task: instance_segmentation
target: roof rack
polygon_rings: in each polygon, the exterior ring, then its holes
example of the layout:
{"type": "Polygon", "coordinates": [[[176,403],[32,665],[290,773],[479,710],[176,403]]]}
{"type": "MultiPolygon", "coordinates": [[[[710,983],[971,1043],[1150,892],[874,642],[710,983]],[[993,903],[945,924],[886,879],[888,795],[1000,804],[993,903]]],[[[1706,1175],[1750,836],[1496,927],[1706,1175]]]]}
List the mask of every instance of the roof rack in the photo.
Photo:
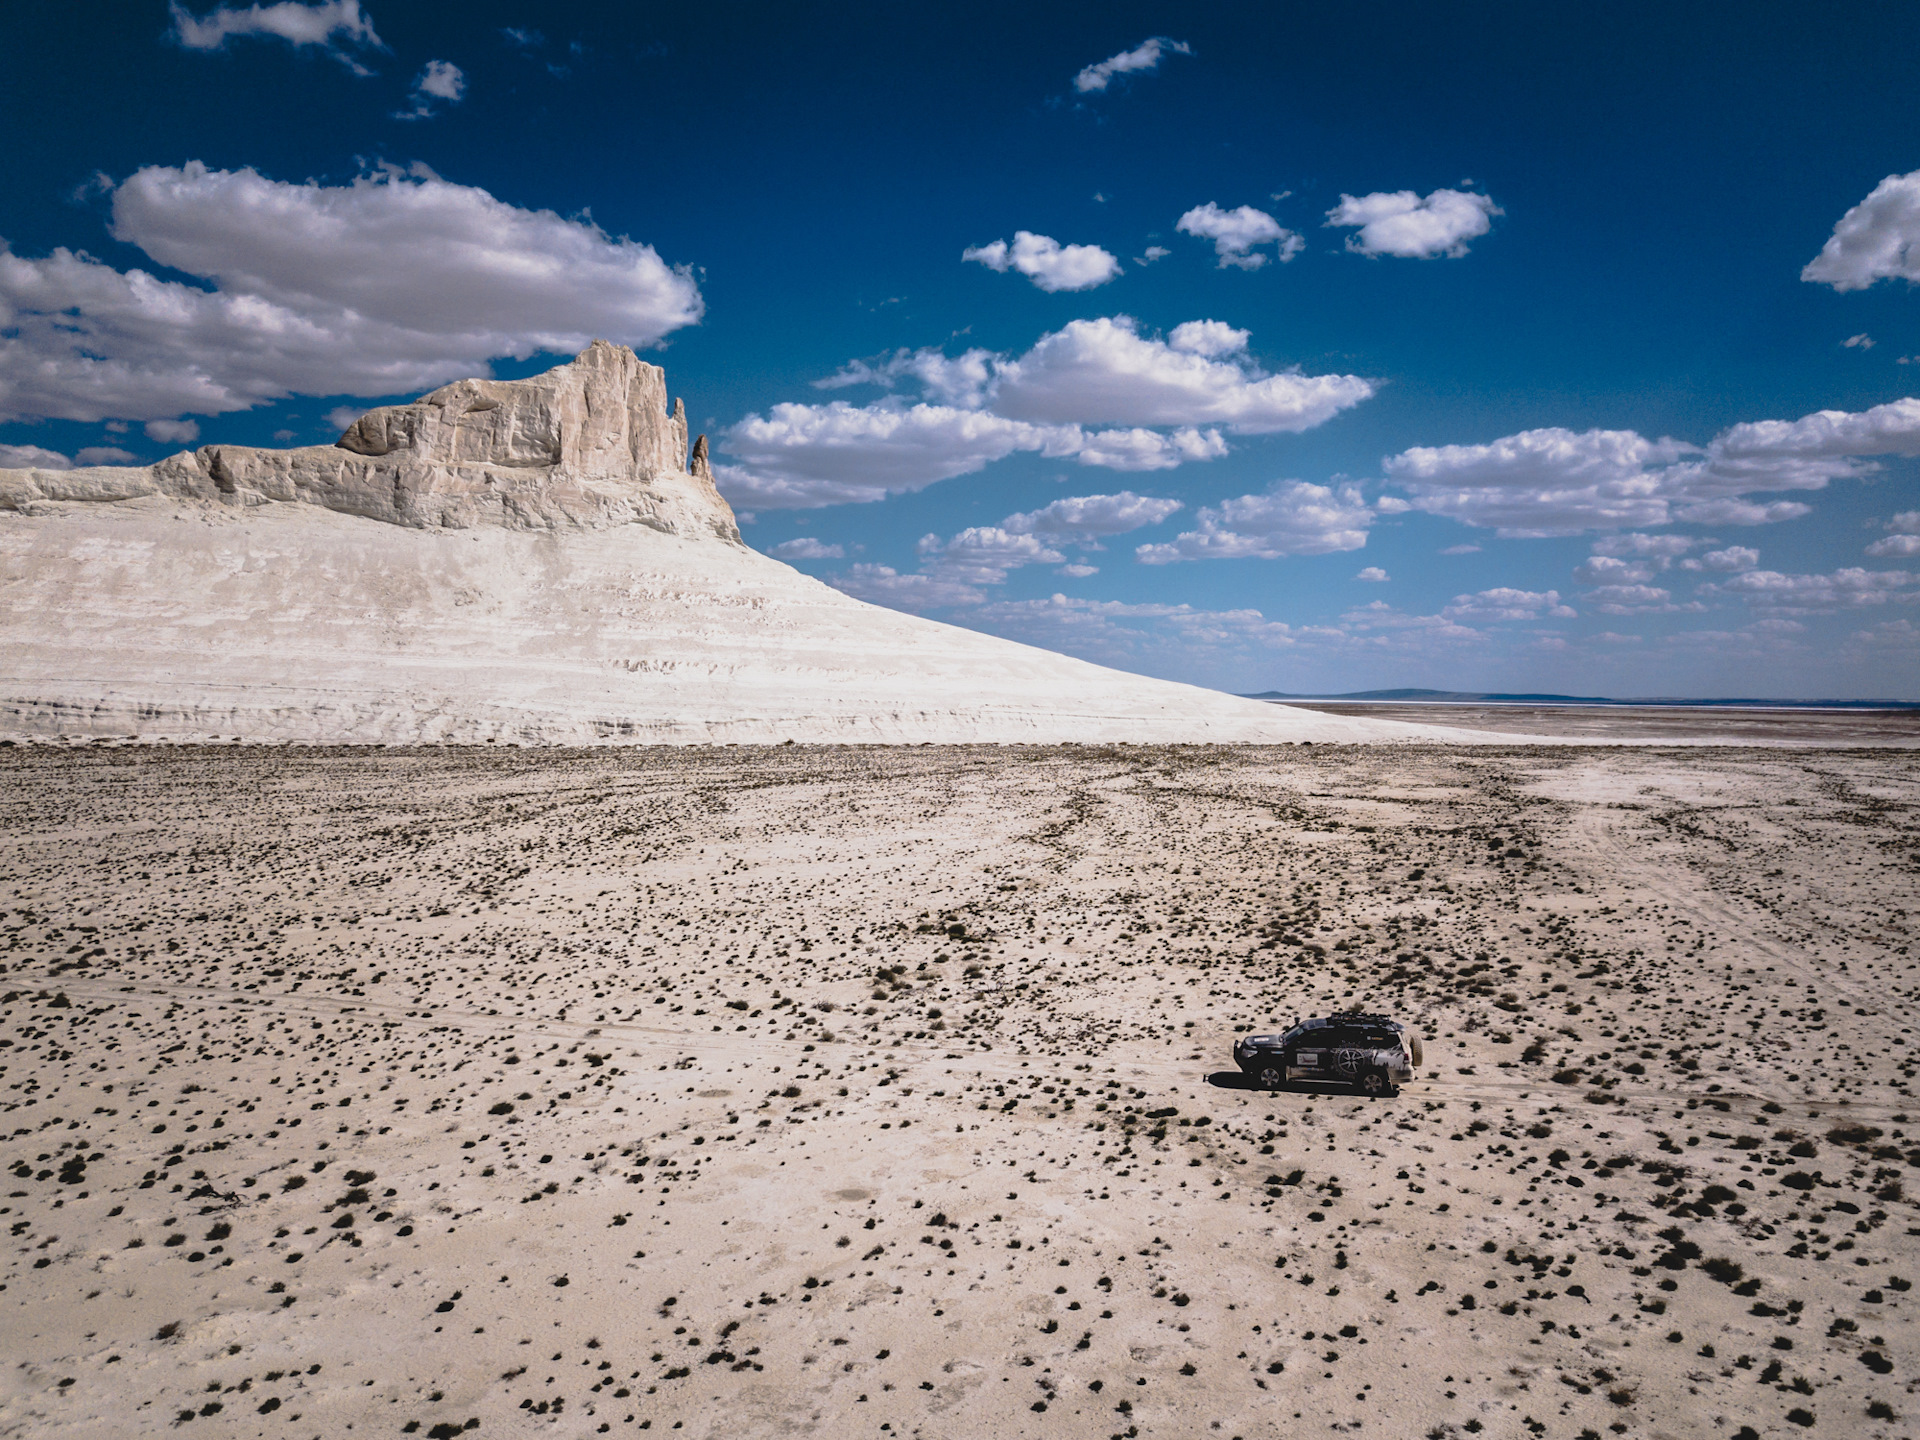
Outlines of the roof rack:
{"type": "Polygon", "coordinates": [[[1339,1012],[1325,1017],[1330,1021],[1339,1021],[1355,1023],[1374,1023],[1386,1025],[1394,1025],[1398,1023],[1389,1016],[1382,1014],[1355,1011],[1353,1012],[1339,1012]]]}

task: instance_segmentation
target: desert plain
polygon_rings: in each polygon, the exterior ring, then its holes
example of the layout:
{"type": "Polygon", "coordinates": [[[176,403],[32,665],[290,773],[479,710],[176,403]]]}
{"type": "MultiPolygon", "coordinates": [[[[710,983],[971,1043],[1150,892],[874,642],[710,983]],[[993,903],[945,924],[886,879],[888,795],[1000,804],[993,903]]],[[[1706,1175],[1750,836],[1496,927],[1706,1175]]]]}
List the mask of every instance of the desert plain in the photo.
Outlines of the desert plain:
{"type": "Polygon", "coordinates": [[[1920,1270],[1920,1101],[1913,1092],[1920,771],[1909,748],[1513,746],[740,747],[605,749],[30,746],[0,749],[0,1223],[0,1433],[10,1436],[1025,1436],[1738,1437],[1920,1434],[1912,1280],[1920,1270]],[[1423,1073],[1392,1098],[1246,1087],[1229,1059],[1236,1037],[1342,1007],[1389,1012],[1423,1037],[1423,1073]]]}

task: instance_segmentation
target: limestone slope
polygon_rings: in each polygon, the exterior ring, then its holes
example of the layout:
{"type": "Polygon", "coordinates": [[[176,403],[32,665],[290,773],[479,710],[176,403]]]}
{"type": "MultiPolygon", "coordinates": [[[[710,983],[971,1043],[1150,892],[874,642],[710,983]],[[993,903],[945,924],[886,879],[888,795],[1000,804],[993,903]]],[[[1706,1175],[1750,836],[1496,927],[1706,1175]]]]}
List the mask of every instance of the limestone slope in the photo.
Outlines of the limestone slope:
{"type": "Polygon", "coordinates": [[[623,349],[598,343],[572,363],[525,382],[461,381],[411,405],[370,412],[333,446],[274,452],[213,445],[145,469],[0,472],[0,734],[379,743],[438,741],[567,744],[604,742],[1345,741],[1467,738],[1443,728],[1325,716],[1140,677],[859,602],[744,546],[697,443],[688,459],[683,410],[666,411],[664,374],[623,349]]]}

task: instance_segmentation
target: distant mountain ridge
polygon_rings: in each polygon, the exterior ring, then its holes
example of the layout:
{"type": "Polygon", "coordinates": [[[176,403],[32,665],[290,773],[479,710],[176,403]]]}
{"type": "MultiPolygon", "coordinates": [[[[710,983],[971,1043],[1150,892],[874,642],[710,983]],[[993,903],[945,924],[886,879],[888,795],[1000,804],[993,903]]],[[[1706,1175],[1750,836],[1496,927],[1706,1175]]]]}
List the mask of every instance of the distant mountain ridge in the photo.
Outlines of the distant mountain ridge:
{"type": "Polygon", "coordinates": [[[1586,706],[1764,708],[1877,710],[1882,709],[1920,709],[1920,701],[1884,699],[1824,699],[1694,698],[1660,697],[1621,698],[1532,693],[1463,692],[1410,688],[1326,694],[1297,694],[1273,691],[1248,694],[1242,698],[1276,702],[1318,701],[1373,702],[1406,702],[1448,704],[1542,704],[1586,706]]]}

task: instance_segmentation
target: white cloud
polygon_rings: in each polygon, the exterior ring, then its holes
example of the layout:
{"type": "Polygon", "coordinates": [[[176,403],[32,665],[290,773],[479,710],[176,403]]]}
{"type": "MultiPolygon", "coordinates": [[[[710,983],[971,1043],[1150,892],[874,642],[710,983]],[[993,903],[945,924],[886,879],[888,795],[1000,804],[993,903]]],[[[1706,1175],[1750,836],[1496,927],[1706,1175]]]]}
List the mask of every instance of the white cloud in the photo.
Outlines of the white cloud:
{"type": "Polygon", "coordinates": [[[1283,557],[1352,551],[1364,547],[1372,515],[1356,486],[1329,487],[1296,481],[1277,484],[1266,493],[1236,497],[1198,511],[1198,529],[1178,535],[1172,542],[1137,546],[1136,557],[1144,564],[1167,564],[1185,560],[1283,557]]]}
{"type": "Polygon", "coordinates": [[[1381,568],[1369,566],[1362,569],[1355,576],[1356,580],[1373,583],[1384,583],[1390,580],[1389,574],[1381,568]]]}
{"type": "Polygon", "coordinates": [[[1191,55],[1190,44],[1163,37],[1153,37],[1131,50],[1124,51],[1082,69],[1073,80],[1074,89],[1081,94],[1105,92],[1116,75],[1153,72],[1166,54],[1191,55]]]}
{"type": "Polygon", "coordinates": [[[1920,555],[1920,510],[1898,513],[1885,526],[1892,534],[1868,546],[1865,553],[1875,558],[1907,558],[1920,555]]]}
{"type": "Polygon", "coordinates": [[[1800,518],[1812,513],[1810,506],[1800,502],[1780,501],[1761,503],[1729,497],[1691,502],[1678,506],[1673,512],[1675,519],[1702,524],[1730,524],[1748,526],[1778,523],[1800,518]]]}
{"type": "Polygon", "coordinates": [[[1851,566],[1828,575],[1792,574],[1756,569],[1734,577],[1717,586],[1702,586],[1702,593],[1717,591],[1738,596],[1757,608],[1791,614],[1920,601],[1920,575],[1905,571],[1873,571],[1851,566]]]}
{"type": "Polygon", "coordinates": [[[1219,424],[1241,434],[1305,431],[1374,395],[1373,383],[1352,375],[1267,374],[1244,355],[1230,360],[1191,352],[1140,334],[1132,317],[1115,316],[1075,321],[1043,337],[1020,358],[999,362],[991,403],[997,412],[1019,419],[1057,423],[1187,426],[1219,424]]]}
{"type": "Polygon", "coordinates": [[[1594,555],[1650,557],[1663,569],[1674,559],[1684,554],[1700,542],[1693,538],[1676,535],[1654,535],[1636,532],[1599,537],[1591,547],[1594,555]]]}
{"type": "Polygon", "coordinates": [[[996,525],[966,528],[944,542],[936,535],[926,535],[916,546],[926,573],[936,580],[979,586],[1000,584],[1009,570],[1037,563],[1062,564],[1067,558],[1031,533],[1014,533],[996,525]]]}
{"type": "Polygon", "coordinates": [[[1144,267],[1166,257],[1172,253],[1170,249],[1157,245],[1148,245],[1141,256],[1136,257],[1135,263],[1144,267]]]}
{"type": "Polygon", "coordinates": [[[1531,620],[1546,616],[1561,618],[1573,618],[1577,612],[1563,603],[1558,591],[1533,592],[1507,587],[1499,587],[1456,597],[1441,611],[1441,617],[1452,622],[1466,620],[1485,622],[1531,620]]]}
{"type": "Polygon", "coordinates": [[[343,432],[350,427],[366,411],[356,406],[336,406],[327,412],[323,418],[324,423],[330,428],[343,432]]]}
{"type": "Polygon", "coordinates": [[[438,113],[441,106],[456,104],[463,98],[466,86],[464,71],[449,61],[429,60],[415,82],[409,97],[412,109],[395,113],[395,118],[408,120],[428,118],[438,113]]]}
{"type": "Polygon", "coordinates": [[[844,548],[836,544],[830,545],[812,537],[799,537],[774,546],[769,553],[778,558],[790,560],[797,559],[819,560],[844,558],[844,548]]]}
{"type": "Polygon", "coordinates": [[[1632,584],[1646,581],[1665,567],[1654,562],[1634,562],[1608,555],[1594,555],[1573,571],[1574,580],[1582,584],[1632,584]]]}
{"type": "Polygon", "coordinates": [[[1383,462],[1386,475],[1411,491],[1413,508],[1524,537],[1574,533],[1599,526],[1662,524],[1670,518],[1669,500],[1661,494],[1659,473],[1649,467],[1670,465],[1697,448],[1673,440],[1650,441],[1633,432],[1593,430],[1579,433],[1556,427],[1521,432],[1486,444],[1412,448],[1383,462]]]}
{"type": "Polygon", "coordinates": [[[1867,350],[1873,349],[1876,343],[1869,333],[1862,332],[1851,336],[1842,342],[1842,348],[1856,348],[1867,350]]]}
{"type": "Polygon", "coordinates": [[[152,420],[143,427],[148,439],[167,444],[190,444],[198,438],[200,432],[198,423],[190,419],[170,420],[152,420]]]}
{"type": "Polygon", "coordinates": [[[935,350],[901,351],[878,362],[854,361],[816,386],[917,384],[930,399],[913,405],[891,396],[867,406],[781,404],[730,427],[723,448],[743,463],[715,469],[723,491],[738,503],[780,508],[871,500],[977,470],[1020,450],[1126,472],[1159,470],[1224,456],[1229,449],[1220,429],[1243,433],[1307,430],[1373,394],[1373,383],[1352,375],[1268,374],[1244,353],[1245,333],[1215,321],[1190,322],[1174,330],[1179,343],[1141,335],[1129,316],[1073,321],[1014,359],[976,348],[952,360],[935,350]]]}
{"type": "Polygon", "coordinates": [[[860,385],[873,385],[892,390],[903,378],[918,384],[931,401],[974,410],[984,405],[999,357],[982,348],[971,349],[952,359],[932,347],[912,351],[902,348],[876,365],[864,360],[852,360],[832,375],[812,382],[815,388],[834,389],[860,385]]]}
{"type": "Polygon", "coordinates": [[[1233,267],[1251,270],[1265,265],[1270,257],[1253,247],[1276,242],[1279,262],[1288,263],[1304,246],[1304,240],[1296,233],[1283,227],[1270,215],[1245,204],[1229,212],[1212,201],[1183,213],[1176,226],[1182,233],[1214,240],[1219,268],[1233,267]]]}
{"type": "Polygon", "coordinates": [[[1086,442],[1078,427],[1033,425],[986,412],[925,403],[906,406],[890,399],[862,408],[838,401],[825,405],[777,404],[764,416],[750,415],[729,429],[724,444],[744,465],[716,467],[716,479],[728,499],[760,508],[788,508],[877,500],[970,472],[1021,450],[1057,458],[1075,454],[1086,442]]]}
{"type": "Polygon", "coordinates": [[[73,460],[77,466],[122,466],[138,463],[138,457],[125,449],[113,446],[95,446],[78,449],[73,460]]]}
{"type": "MultiPolygon", "coordinates": [[[[176,0],[171,0],[172,38],[185,49],[220,51],[231,37],[254,36],[283,40],[296,48],[312,45],[335,51],[339,44],[376,49],[386,48],[357,0],[329,0],[325,3],[303,4],[291,0],[253,5],[245,10],[223,5],[198,18],[176,0]]],[[[355,69],[366,74],[363,68],[348,60],[355,69]]]]}
{"type": "Polygon", "coordinates": [[[35,468],[51,470],[64,470],[72,467],[72,462],[67,456],[40,446],[0,444],[0,469],[20,469],[35,468]]]}
{"type": "Polygon", "coordinates": [[[1467,241],[1488,233],[1492,216],[1504,213],[1485,195],[1440,188],[1423,199],[1413,191],[1379,192],[1357,197],[1343,194],[1339,205],[1326,213],[1329,227],[1359,227],[1357,233],[1347,238],[1347,249],[1357,254],[1406,258],[1461,257],[1468,253],[1467,241]]]}
{"type": "Polygon", "coordinates": [[[1588,592],[1584,600],[1602,614],[1627,615],[1657,613],[1703,613],[1707,607],[1697,602],[1675,603],[1668,589],[1642,584],[1627,583],[1603,585],[1588,592]]]}
{"type": "Polygon", "coordinates": [[[1441,549],[1438,553],[1447,556],[1457,556],[1482,552],[1482,547],[1475,544],[1458,544],[1441,549]]]}
{"type": "Polygon", "coordinates": [[[1099,567],[1089,564],[1077,562],[1059,567],[1058,573],[1074,578],[1083,578],[1099,572],[1099,567]]]}
{"type": "Polygon", "coordinates": [[[1744,497],[1755,491],[1822,490],[1832,479],[1872,474],[1871,456],[1920,454],[1920,399],[1905,398],[1861,412],[1821,411],[1796,420],[1735,424],[1702,447],[1666,438],[1654,441],[1631,431],[1544,429],[1521,432],[1483,445],[1416,447],[1384,461],[1386,475],[1411,491],[1411,507],[1519,537],[1560,535],[1624,525],[1662,525],[1676,520],[1704,524],[1764,524],[1805,516],[1810,508],[1797,501],[1758,502],[1744,497]]]}
{"type": "Polygon", "coordinates": [[[494,357],[576,352],[596,337],[644,346],[701,317],[702,297],[686,269],[669,267],[650,246],[605,234],[592,223],[514,207],[477,188],[448,183],[425,170],[386,169],[343,186],[271,181],[252,170],[213,171],[194,163],[140,170],[113,191],[112,232],[159,262],[213,283],[211,290],[112,267],[63,247],[42,260],[20,257],[0,246],[0,418],[152,419],[236,411],[293,394],[387,395],[421,391],[460,377],[486,374],[494,357]]]}
{"type": "Polygon", "coordinates": [[[1217,429],[1200,431],[1189,426],[1168,434],[1137,427],[1124,430],[1107,430],[1089,434],[1077,457],[1080,463],[1126,472],[1138,472],[1176,468],[1181,464],[1224,457],[1229,447],[1217,429]]]}
{"type": "Polygon", "coordinates": [[[1754,569],[1758,564],[1760,552],[1755,548],[1737,545],[1709,552],[1695,559],[1690,559],[1682,562],[1682,569],[1730,573],[1754,569]]]}
{"type": "Polygon", "coordinates": [[[1886,177],[1863,201],[1846,211],[1818,256],[1803,268],[1801,280],[1829,285],[1838,291],[1863,290],[1884,277],[1920,281],[1920,171],[1886,177]]]}
{"type": "Polygon", "coordinates": [[[1069,497],[1058,500],[1038,510],[1010,515],[1001,522],[1002,528],[1011,533],[1040,535],[1074,543],[1085,543],[1162,522],[1183,507],[1180,501],[1121,492],[1116,494],[1069,497]]]}
{"type": "Polygon", "coordinates": [[[1245,351],[1250,338],[1250,331],[1238,329],[1219,320],[1187,321],[1174,327],[1167,339],[1172,349],[1212,359],[1245,351]]]}
{"type": "Polygon", "coordinates": [[[962,582],[920,574],[901,574],[888,566],[873,564],[856,564],[844,573],[827,577],[829,584],[852,596],[891,608],[916,612],[962,605],[980,604],[985,598],[984,594],[962,582]]]}
{"type": "Polygon", "coordinates": [[[962,255],[963,262],[978,262],[1002,274],[1011,269],[1030,279],[1039,289],[1047,292],[1078,291],[1098,287],[1118,277],[1122,268],[1117,258],[1097,245],[1062,245],[1053,238],[1019,229],[1011,246],[1004,240],[967,248],[962,255]]]}

